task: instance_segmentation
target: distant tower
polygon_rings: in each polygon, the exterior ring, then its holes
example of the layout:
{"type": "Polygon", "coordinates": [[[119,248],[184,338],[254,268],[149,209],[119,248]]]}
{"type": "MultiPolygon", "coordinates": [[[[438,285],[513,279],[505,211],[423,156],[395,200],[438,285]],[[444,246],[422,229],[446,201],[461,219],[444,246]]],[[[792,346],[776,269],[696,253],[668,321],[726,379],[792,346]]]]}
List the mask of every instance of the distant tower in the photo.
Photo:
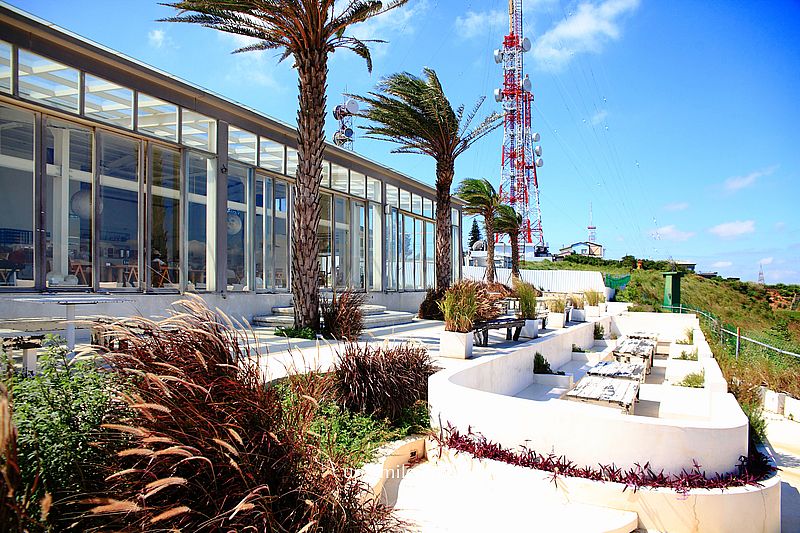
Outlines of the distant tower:
{"type": "Polygon", "coordinates": [[[765,284],[765,278],[763,270],[763,266],[761,263],[759,266],[759,271],[758,284],[763,285],[765,284]]]}
{"type": "Polygon", "coordinates": [[[587,228],[588,230],[588,240],[592,243],[596,242],[596,226],[593,225],[593,218],[592,205],[590,201],[589,224],[587,228]]]}
{"type": "Polygon", "coordinates": [[[347,99],[341,104],[336,106],[333,111],[334,118],[339,121],[339,129],[333,134],[333,142],[338,146],[352,151],[354,141],[353,116],[358,113],[359,108],[357,102],[352,99],[347,99]]]}
{"type": "Polygon", "coordinates": [[[505,203],[512,206],[522,218],[524,229],[520,235],[521,250],[524,254],[525,244],[534,244],[535,256],[547,256],[548,250],[544,238],[542,227],[537,169],[543,165],[541,146],[534,146],[540,139],[539,134],[532,131],[531,105],[533,100],[531,79],[523,72],[523,55],[531,50],[531,41],[522,35],[522,0],[509,0],[509,33],[503,38],[503,47],[494,52],[495,61],[503,66],[503,86],[494,90],[495,100],[502,105],[504,121],[504,138],[502,148],[500,195],[505,203]]]}

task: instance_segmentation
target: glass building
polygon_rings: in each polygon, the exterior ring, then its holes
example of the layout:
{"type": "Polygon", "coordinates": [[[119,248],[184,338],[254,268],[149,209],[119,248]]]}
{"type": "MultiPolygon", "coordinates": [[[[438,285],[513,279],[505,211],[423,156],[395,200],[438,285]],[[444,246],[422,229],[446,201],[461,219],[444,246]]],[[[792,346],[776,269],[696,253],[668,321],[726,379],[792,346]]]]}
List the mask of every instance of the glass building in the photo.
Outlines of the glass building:
{"type": "MultiPolygon", "coordinates": [[[[191,292],[224,294],[289,292],[291,284],[291,237],[297,133],[293,127],[114,52],[9,6],[0,3],[0,292],[89,290],[154,294],[191,292]]],[[[373,293],[422,291],[435,285],[435,190],[417,180],[329,143],[326,147],[320,197],[319,252],[319,283],[323,290],[351,287],[373,293]]],[[[459,278],[461,258],[460,204],[452,210],[454,276],[459,278]]]]}

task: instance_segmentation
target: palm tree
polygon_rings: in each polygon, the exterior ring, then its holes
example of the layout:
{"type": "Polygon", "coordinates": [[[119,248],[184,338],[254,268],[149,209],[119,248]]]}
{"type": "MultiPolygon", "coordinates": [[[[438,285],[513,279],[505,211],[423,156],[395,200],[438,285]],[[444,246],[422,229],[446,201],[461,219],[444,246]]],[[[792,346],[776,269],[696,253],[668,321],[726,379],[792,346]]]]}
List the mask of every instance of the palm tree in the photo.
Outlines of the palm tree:
{"type": "Polygon", "coordinates": [[[351,95],[370,106],[362,115],[372,121],[372,125],[366,126],[367,137],[390,141],[400,145],[392,152],[431,155],[436,161],[436,256],[437,288],[442,289],[449,287],[451,280],[451,199],[450,190],[455,172],[454,167],[456,158],[481,138],[502,124],[502,116],[494,112],[473,127],[473,122],[485,98],[481,96],[468,114],[462,104],[455,110],[445,95],[435,70],[426,67],[421,78],[406,72],[393,74],[379,83],[375,92],[370,92],[368,96],[351,95]]]}
{"type": "Polygon", "coordinates": [[[511,250],[512,276],[518,278],[520,275],[520,265],[519,244],[520,236],[524,229],[522,215],[516,212],[512,206],[505,204],[501,204],[495,214],[494,223],[494,228],[498,233],[508,235],[511,242],[511,250]]]}
{"type": "Polygon", "coordinates": [[[299,0],[186,0],[165,4],[180,11],[178,16],[162,19],[166,21],[191,23],[256,39],[253,44],[238,49],[233,52],[280,50],[279,62],[291,56],[298,73],[299,84],[298,135],[298,160],[293,217],[292,246],[292,290],[294,301],[294,327],[309,327],[319,330],[318,257],[318,243],[317,230],[320,217],[319,189],[325,140],[326,88],[328,69],[328,56],[337,49],[349,49],[366,60],[368,70],[373,69],[367,42],[345,35],[348,27],[405,4],[409,0],[391,0],[385,6],[378,0],[299,0]]]}
{"type": "Polygon", "coordinates": [[[495,219],[501,206],[501,198],[488,180],[484,179],[466,179],[460,183],[455,195],[465,201],[464,212],[471,215],[481,215],[484,220],[484,228],[487,245],[487,258],[486,279],[488,283],[493,283],[495,279],[494,248],[495,219]]]}

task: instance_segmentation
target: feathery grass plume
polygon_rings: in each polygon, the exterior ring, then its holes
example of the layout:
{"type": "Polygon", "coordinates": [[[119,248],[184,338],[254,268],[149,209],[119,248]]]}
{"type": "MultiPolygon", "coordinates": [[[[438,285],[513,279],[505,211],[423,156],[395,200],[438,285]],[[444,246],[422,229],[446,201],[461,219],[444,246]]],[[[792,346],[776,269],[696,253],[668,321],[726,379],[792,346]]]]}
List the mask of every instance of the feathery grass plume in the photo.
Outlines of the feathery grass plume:
{"type": "Polygon", "coordinates": [[[592,306],[597,306],[601,301],[601,295],[599,291],[593,290],[588,290],[584,292],[585,301],[587,305],[592,306]]]}
{"type": "Polygon", "coordinates": [[[323,323],[322,330],[326,337],[342,340],[356,341],[364,329],[363,313],[361,308],[366,298],[366,293],[356,292],[350,287],[339,293],[334,292],[331,299],[321,298],[320,306],[323,323]]]}
{"type": "Polygon", "coordinates": [[[138,409],[135,423],[109,427],[108,436],[123,433],[131,439],[130,450],[114,458],[117,473],[108,477],[108,491],[85,513],[81,526],[87,529],[151,530],[156,525],[160,530],[213,531],[224,530],[297,531],[309,526],[311,531],[375,531],[394,527],[389,510],[368,497],[365,483],[348,475],[347,465],[320,448],[311,431],[317,404],[313,396],[326,388],[301,375],[288,380],[302,392],[287,400],[263,373],[259,354],[248,333],[218,312],[210,311],[200,299],[192,297],[177,304],[176,314],[161,322],[136,319],[101,326],[101,333],[120,349],[106,354],[111,369],[123,375],[136,375],[126,401],[132,405],[163,405],[164,409],[138,409]]]}
{"type": "Polygon", "coordinates": [[[519,302],[518,318],[529,320],[534,320],[536,317],[537,291],[534,286],[517,278],[514,278],[514,291],[519,302]]]}

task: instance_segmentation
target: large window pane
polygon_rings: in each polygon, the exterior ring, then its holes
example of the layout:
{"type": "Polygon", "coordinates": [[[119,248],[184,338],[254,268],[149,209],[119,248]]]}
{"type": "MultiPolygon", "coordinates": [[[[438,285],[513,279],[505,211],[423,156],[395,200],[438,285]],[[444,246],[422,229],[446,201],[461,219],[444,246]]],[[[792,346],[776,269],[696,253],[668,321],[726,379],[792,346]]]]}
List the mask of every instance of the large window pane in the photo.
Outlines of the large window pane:
{"type": "Polygon", "coordinates": [[[255,272],[255,289],[261,289],[265,288],[264,277],[264,246],[265,242],[264,223],[265,218],[264,195],[264,179],[257,175],[255,183],[255,212],[254,235],[254,243],[253,248],[254,252],[255,272]]]}
{"type": "Polygon", "coordinates": [[[187,189],[187,219],[186,246],[188,273],[188,281],[187,290],[192,291],[204,291],[209,289],[208,257],[213,256],[213,239],[209,241],[208,236],[215,234],[215,225],[213,221],[213,197],[208,193],[211,189],[210,185],[215,181],[216,159],[193,152],[188,152],[186,173],[187,189]]]}
{"type": "Polygon", "coordinates": [[[399,242],[398,213],[397,208],[393,207],[386,221],[388,237],[387,242],[387,286],[387,290],[398,290],[398,265],[401,260],[398,256],[399,246],[399,242]]]}
{"type": "Polygon", "coordinates": [[[114,125],[122,128],[129,129],[133,128],[133,90],[124,87],[107,81],[101,78],[85,74],[84,115],[89,118],[114,125]]]}
{"type": "Polygon", "coordinates": [[[412,193],[412,212],[415,214],[422,215],[422,198],[418,195],[412,193]]]}
{"type": "Polygon", "coordinates": [[[350,179],[350,194],[360,197],[364,197],[366,192],[366,176],[363,174],[355,172],[351,172],[350,179]]]}
{"type": "Polygon", "coordinates": [[[0,41],[0,91],[10,93],[11,91],[11,79],[12,75],[11,66],[12,48],[10,44],[6,42],[0,41]]]}
{"type": "Polygon", "coordinates": [[[332,288],[332,276],[331,272],[332,258],[332,198],[330,194],[321,193],[320,198],[321,213],[318,232],[319,244],[319,259],[320,279],[319,283],[320,287],[332,288]]]}
{"type": "Polygon", "coordinates": [[[334,209],[335,215],[335,256],[334,261],[335,283],[338,288],[342,288],[350,285],[350,277],[349,279],[350,268],[350,204],[347,199],[340,197],[335,197],[335,205],[334,209]]]}
{"type": "Polygon", "coordinates": [[[378,202],[382,202],[381,193],[381,182],[373,178],[367,178],[367,198],[374,201],[378,202]]]}
{"type": "Polygon", "coordinates": [[[414,286],[414,220],[412,216],[404,215],[403,220],[402,249],[404,263],[403,267],[404,273],[403,279],[404,283],[403,285],[405,290],[413,290],[414,286]]]}
{"type": "Polygon", "coordinates": [[[323,160],[322,167],[322,176],[320,185],[323,187],[330,188],[330,162],[323,160]]]}
{"type": "Polygon", "coordinates": [[[350,283],[353,288],[360,289],[364,289],[366,280],[366,252],[365,248],[366,240],[366,208],[363,202],[358,202],[352,201],[352,219],[351,226],[353,234],[352,245],[352,270],[350,283]]]}
{"type": "Polygon", "coordinates": [[[433,216],[433,204],[431,200],[427,198],[423,198],[423,216],[427,217],[428,218],[432,218],[433,216]]]}
{"type": "Polygon", "coordinates": [[[425,222],[425,288],[433,288],[435,285],[435,225],[431,222],[425,222]]]}
{"type": "Polygon", "coordinates": [[[226,222],[227,234],[227,268],[226,272],[227,290],[232,291],[243,291],[248,289],[247,254],[247,224],[249,171],[247,167],[233,163],[229,166],[227,191],[228,199],[226,222]]]}
{"type": "Polygon", "coordinates": [[[331,185],[333,189],[344,192],[348,192],[348,187],[349,173],[348,169],[339,165],[332,164],[331,173],[331,185]]]}
{"type": "Polygon", "coordinates": [[[19,93],[20,97],[35,101],[47,105],[75,113],[79,112],[79,90],[80,80],[79,71],[33,53],[20,49],[18,53],[19,61],[19,93]]]}
{"type": "Polygon", "coordinates": [[[215,119],[206,116],[195,112],[184,109],[182,112],[182,128],[181,132],[182,140],[182,144],[209,152],[216,153],[217,123],[215,119]]]}
{"type": "MultiPolygon", "coordinates": [[[[94,218],[93,200],[92,145],[92,134],[90,130],[59,121],[49,121],[46,130],[46,149],[47,159],[45,211],[46,215],[46,241],[48,264],[46,283],[48,287],[67,286],[91,287],[93,283],[92,274],[92,222],[94,218]]],[[[113,250],[115,257],[120,256],[124,259],[128,250],[123,246],[113,250]]]]}
{"type": "Polygon", "coordinates": [[[457,226],[451,226],[451,250],[452,264],[451,279],[453,282],[458,281],[461,277],[461,264],[462,260],[460,255],[459,244],[461,238],[460,233],[460,228],[457,226]]]}
{"type": "Polygon", "coordinates": [[[275,289],[275,266],[274,237],[273,233],[274,219],[273,180],[265,177],[264,182],[264,241],[264,287],[268,289],[275,289]]]}
{"type": "Polygon", "coordinates": [[[392,185],[386,183],[386,203],[391,206],[395,207],[399,207],[399,189],[392,185]]]}
{"type": "Polygon", "coordinates": [[[104,288],[140,287],[139,260],[140,256],[139,241],[139,142],[123,137],[99,132],[100,190],[100,203],[102,207],[98,223],[98,233],[100,256],[97,262],[100,268],[99,285],[104,288]]]}
{"type": "Polygon", "coordinates": [[[414,225],[415,238],[414,251],[415,275],[414,289],[420,290],[424,288],[423,271],[423,247],[424,241],[422,220],[414,218],[414,225]]]}
{"type": "Polygon", "coordinates": [[[274,183],[274,247],[275,289],[287,289],[289,281],[289,250],[288,233],[289,223],[288,214],[289,188],[288,183],[276,180],[274,183]]]}
{"type": "MultiPolygon", "coordinates": [[[[383,234],[382,215],[381,205],[377,203],[370,203],[370,208],[368,224],[368,264],[370,269],[369,280],[369,290],[378,291],[382,290],[382,274],[384,267],[382,259],[383,234]]],[[[391,247],[388,252],[391,258],[391,247]]]]}
{"type": "Polygon", "coordinates": [[[229,126],[228,137],[228,152],[229,158],[245,163],[255,165],[258,146],[258,139],[255,134],[233,126],[229,126]]]}
{"type": "Polygon", "coordinates": [[[260,140],[260,166],[265,169],[279,173],[283,173],[284,169],[285,146],[267,138],[261,137],[260,140]]]}
{"type": "Polygon", "coordinates": [[[150,162],[151,196],[150,208],[151,224],[149,239],[151,258],[151,287],[156,289],[165,288],[178,288],[180,284],[180,156],[179,151],[156,146],[152,147],[150,162]]]}
{"type": "Polygon", "coordinates": [[[400,209],[406,211],[411,212],[411,194],[407,191],[400,189],[400,209]]]}
{"type": "Polygon", "coordinates": [[[33,182],[34,174],[34,115],[21,110],[0,106],[0,192],[0,272],[0,287],[32,287],[34,280],[33,240],[34,218],[33,182]]]}
{"type": "Polygon", "coordinates": [[[287,147],[287,151],[286,174],[290,177],[296,177],[297,167],[299,163],[299,158],[297,150],[287,147]]]}
{"type": "Polygon", "coordinates": [[[167,102],[139,92],[138,99],[138,131],[171,141],[177,142],[178,122],[178,109],[176,105],[167,102]]]}

